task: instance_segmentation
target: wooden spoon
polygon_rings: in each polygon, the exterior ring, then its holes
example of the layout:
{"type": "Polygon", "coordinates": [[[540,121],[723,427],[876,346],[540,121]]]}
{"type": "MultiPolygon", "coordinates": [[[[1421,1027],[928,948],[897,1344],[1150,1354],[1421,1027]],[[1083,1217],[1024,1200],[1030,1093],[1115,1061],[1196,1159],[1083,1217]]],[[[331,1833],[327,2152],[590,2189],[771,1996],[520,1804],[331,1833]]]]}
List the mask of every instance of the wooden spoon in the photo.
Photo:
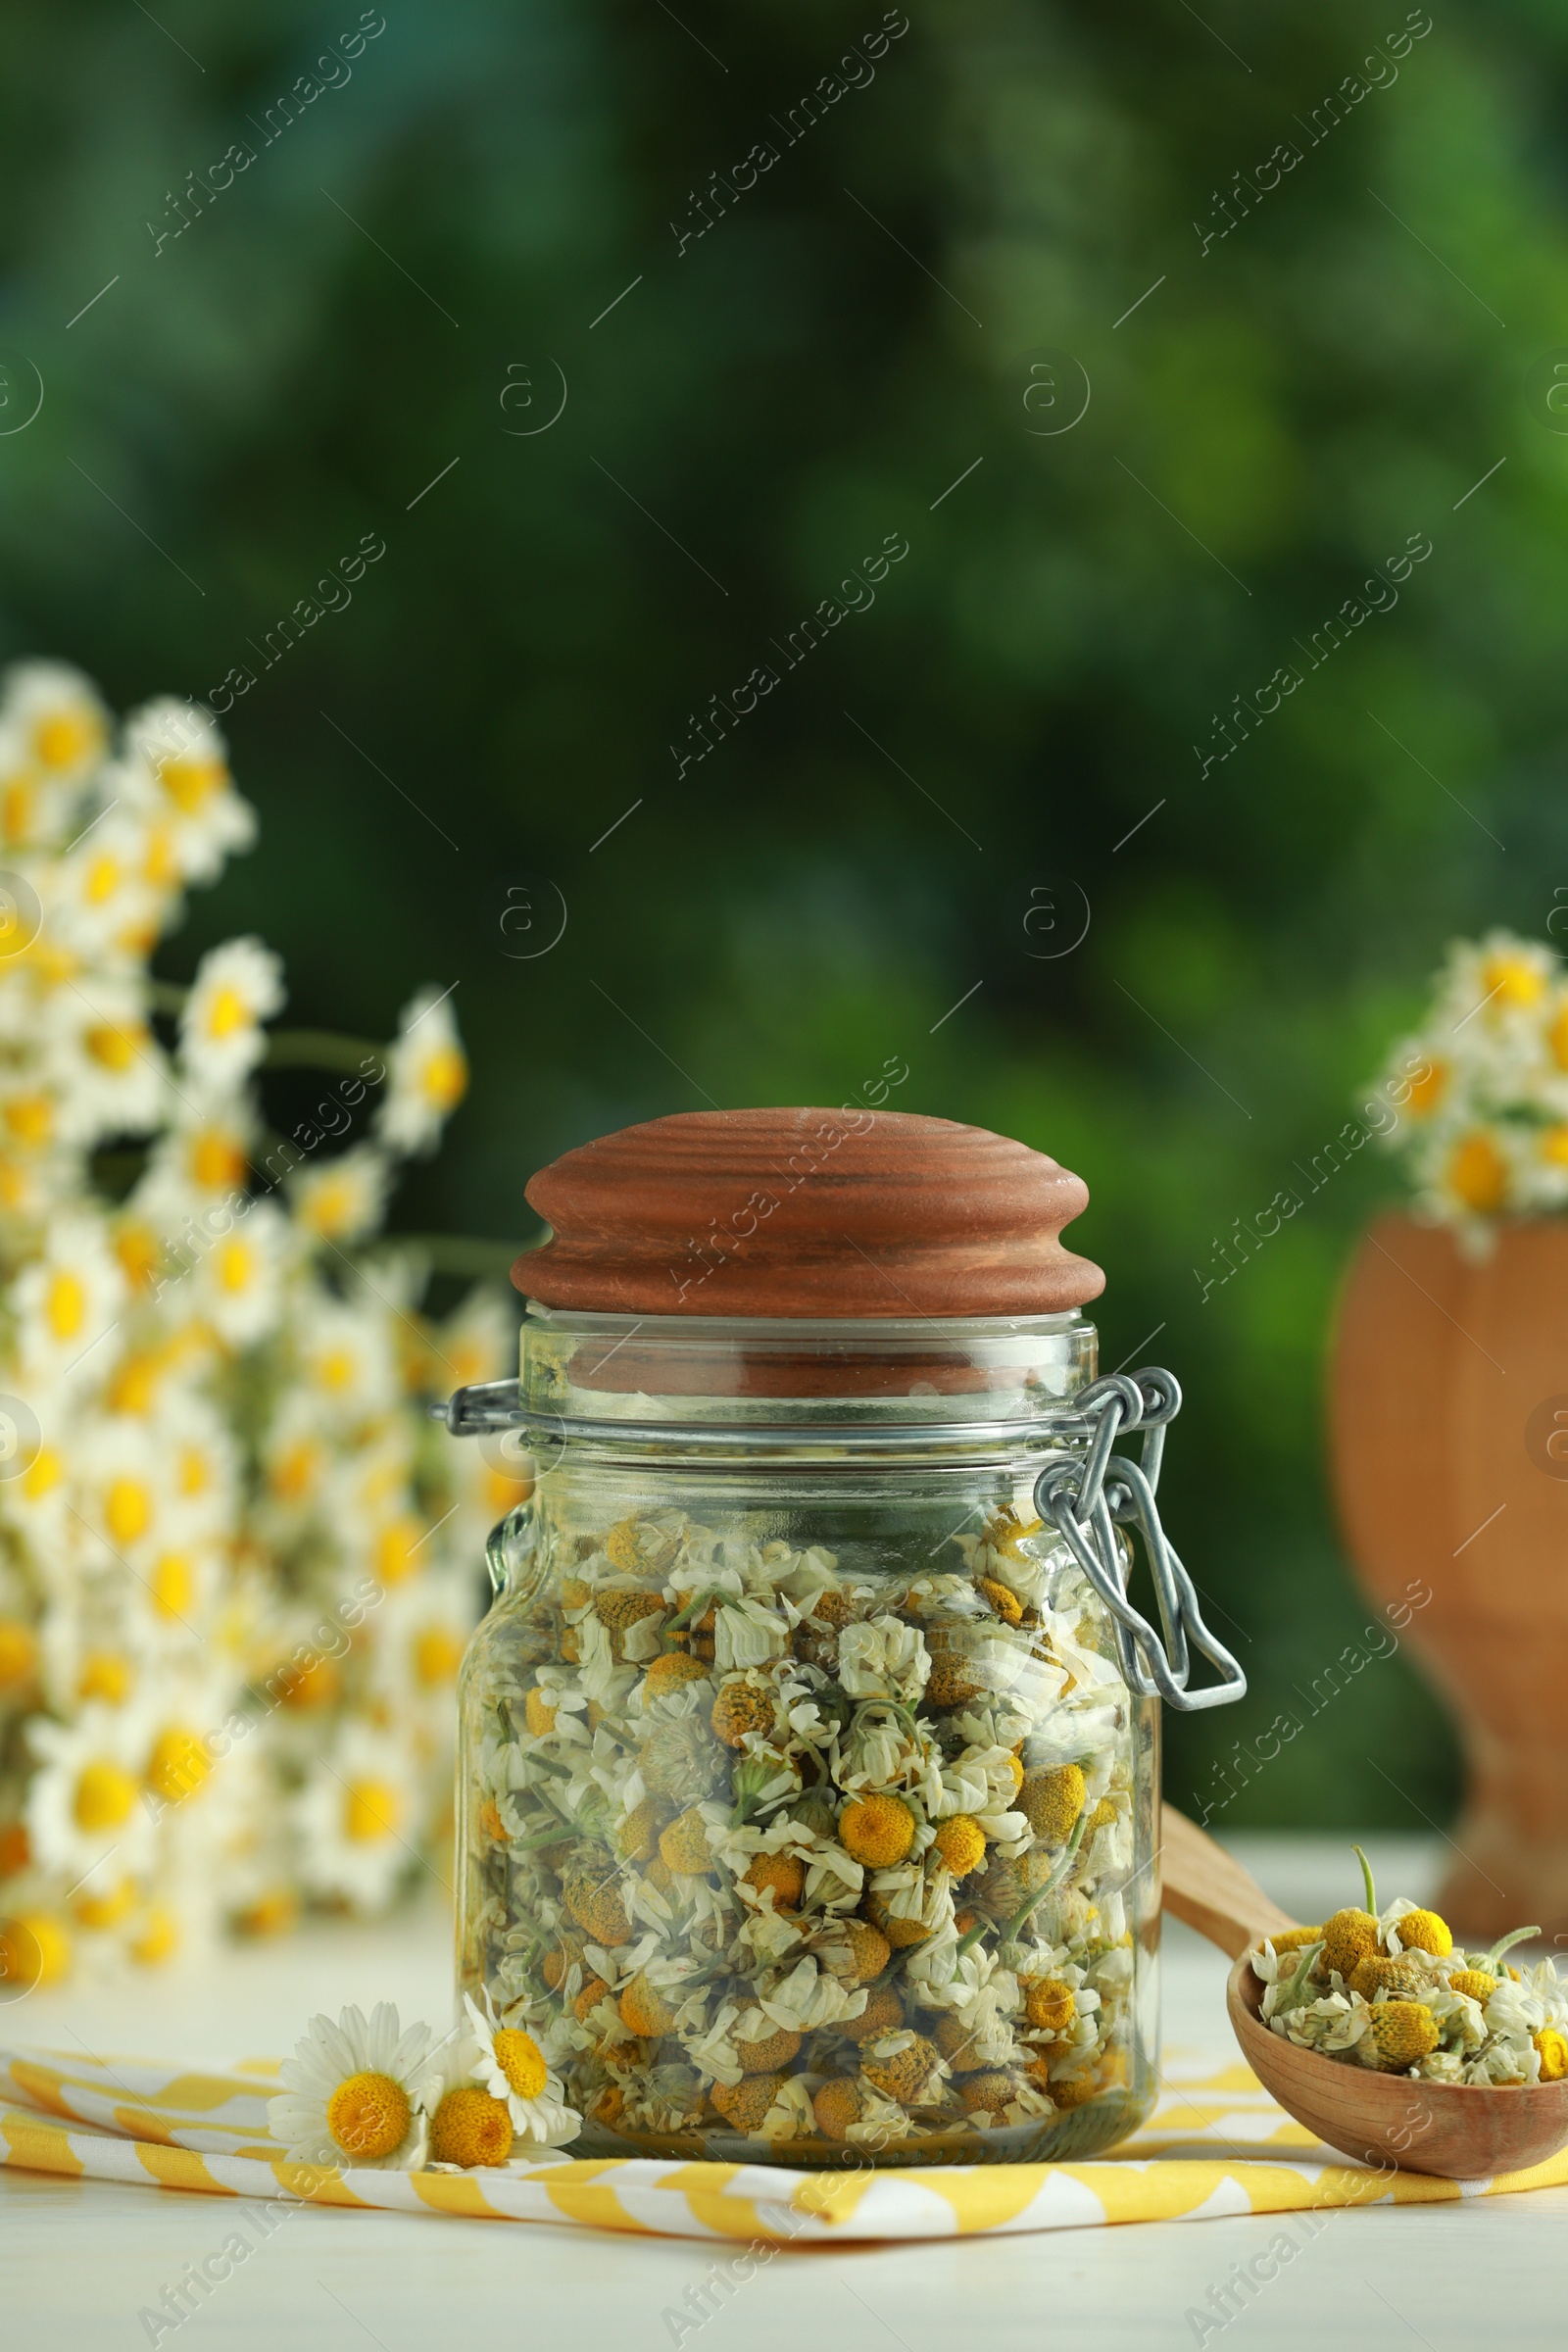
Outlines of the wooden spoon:
{"type": "Polygon", "coordinates": [[[1234,1959],[1227,1985],[1227,2011],[1242,2050],[1260,2082],[1292,2116],[1329,2145],[1376,2169],[1391,2166],[1458,2179],[1493,2177],[1537,2166],[1568,2142],[1568,2080],[1527,2086],[1490,2087],[1434,2083],[1377,2072],[1300,2048],[1268,2029],[1259,2016],[1262,1987],[1249,1961],[1261,1938],[1297,1925],[1227,1852],[1168,1802],[1163,1813],[1163,1899],[1166,1907],[1234,1959]]]}

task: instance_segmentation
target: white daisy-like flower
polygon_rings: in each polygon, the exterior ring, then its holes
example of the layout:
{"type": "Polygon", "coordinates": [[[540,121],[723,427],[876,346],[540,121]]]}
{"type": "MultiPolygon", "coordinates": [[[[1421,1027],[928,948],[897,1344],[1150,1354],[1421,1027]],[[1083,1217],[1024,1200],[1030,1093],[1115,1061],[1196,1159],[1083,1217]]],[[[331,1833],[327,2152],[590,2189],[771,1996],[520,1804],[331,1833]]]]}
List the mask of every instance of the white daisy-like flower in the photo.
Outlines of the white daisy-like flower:
{"type": "Polygon", "coordinates": [[[57,828],[72,796],[103,760],[109,740],[109,715],[95,687],[83,673],[67,663],[31,660],[9,666],[0,681],[0,725],[5,735],[4,785],[0,806],[5,840],[10,844],[58,837],[57,828]]]}
{"type": "Polygon", "coordinates": [[[507,2104],[514,2132],[514,2154],[524,2155],[565,2145],[579,2134],[582,2117],[566,2103],[561,2080],[550,2071],[537,2042],[526,2031],[497,2025],[487,1990],[482,2010],[466,1992],[463,2001],[477,2050],[469,2074],[492,2097],[507,2104]]]}
{"type": "Polygon", "coordinates": [[[450,997],[426,989],[410,1002],[401,1018],[399,1038],[390,1053],[389,1088],[378,1120],[378,1136],[387,1147],[404,1154],[431,1150],[467,1086],[467,1066],[450,1006],[450,997]]]}
{"type": "Polygon", "coordinates": [[[417,2093],[431,2035],[429,2028],[419,2023],[403,2032],[395,2005],[378,2003],[368,2023],[357,2007],[344,2008],[336,2024],[319,2014],[279,2073],[286,2089],[269,2102],[269,2130],[291,2163],[337,2166],[349,2170],[416,2171],[423,2167],[428,2124],[417,2093]]]}
{"type": "Polygon", "coordinates": [[[38,768],[61,782],[79,782],[103,757],[109,738],[109,715],[96,688],[83,672],[69,664],[46,661],[26,661],[9,665],[0,681],[4,721],[21,732],[27,757],[38,768]]]}
{"type": "Polygon", "coordinates": [[[42,1256],[24,1269],[11,1288],[11,1301],[21,1337],[20,1353],[24,1376],[51,1385],[98,1375],[108,1371],[109,1337],[122,1310],[125,1289],[122,1271],[106,1240],[101,1221],[83,1212],[61,1214],[49,1224],[42,1256]]]}
{"type": "Polygon", "coordinates": [[[883,1697],[913,1703],[920,1698],[932,1668],[921,1632],[887,1614],[876,1618],[845,1625],[839,1640],[839,1675],[845,1691],[857,1698],[883,1697]]]}
{"type": "Polygon", "coordinates": [[[172,1299],[188,1289],[188,1309],[211,1327],[229,1347],[248,1347],[275,1330],[283,1309],[283,1282],[294,1245],[287,1219],[268,1201],[246,1201],[243,1217],[236,1213],[228,1228],[199,1252],[185,1279],[169,1287],[172,1299]]]}
{"type": "Polygon", "coordinates": [[[313,1311],[295,1341],[299,1377],[308,1394],[334,1423],[367,1421],[386,1415],[398,1400],[401,1387],[390,1317],[369,1295],[343,1302],[323,1296],[313,1302],[313,1311]]]}
{"type": "Polygon", "coordinates": [[[254,811],[232,787],[223,738],[209,712],[195,706],[161,697],[130,715],[125,724],[123,756],[106,772],[106,787],[153,820],[168,837],[172,861],[181,880],[211,880],[229,853],[250,847],[257,831],[254,811]]]}
{"type": "Polygon", "coordinates": [[[40,892],[45,912],[47,937],[53,945],[90,962],[141,963],[151,949],[167,906],[171,878],[146,820],[132,809],[109,802],[96,819],[80,828],[79,837],[50,868],[40,892]]]}
{"type": "Polygon", "coordinates": [[[126,1563],[134,1574],[144,1574],[158,1550],[179,1544],[193,1527],[189,1513],[182,1509],[170,1456],[163,1448],[149,1445],[147,1433],[132,1417],[92,1417],[81,1432],[76,1447],[75,1492],[78,1522],[115,1560],[126,1563]]]}
{"type": "Polygon", "coordinates": [[[166,1058],[148,1023],[141,982],[100,970],[65,982],[51,994],[32,1032],[42,1047],[42,1075],[56,1101],[59,1135],[63,1141],[86,1146],[106,1134],[143,1132],[160,1124],[171,1102],[166,1058]]]}
{"type": "Polygon", "coordinates": [[[87,1704],[69,1725],[36,1718],[26,1727],[27,1745],[40,1766],[28,1786],[25,1814],[30,1852],[41,1868],[79,1878],[114,1856],[118,1873],[134,1872],[144,1865],[153,1844],[154,1821],[143,1799],[142,1767],[147,1752],[148,1719],[142,1708],[87,1704]]]}
{"type": "Polygon", "coordinates": [[[187,1088],[172,1101],[172,1121],[158,1141],[135,1190],[135,1209],[170,1234],[177,1232],[185,1215],[204,1211],[213,1203],[247,1189],[256,1123],[252,1107],[229,1095],[207,1101],[187,1088]]]}
{"type": "Polygon", "coordinates": [[[242,1086],[264,1054],[266,1043],[261,1024],[280,1008],[285,999],[280,958],[252,936],[229,941],[203,956],[179,1019],[181,1064],[196,1080],[216,1090],[230,1091],[242,1086]]]}
{"type": "Polygon", "coordinates": [[[494,2095],[472,2079],[480,2044],[466,2020],[437,2044],[421,2075],[417,2092],[428,2122],[427,2168],[436,2172],[509,2168],[515,2138],[508,2100],[494,2095]]]}
{"type": "Polygon", "coordinates": [[[320,1759],[298,1799],[296,1815],[301,1844],[300,1872],[307,1886],[319,1894],[343,1896],[365,1910],[377,1910],[389,1900],[416,1852],[420,1828],[416,1762],[405,1740],[353,1721],[331,1753],[320,1759]]]}
{"type": "Polygon", "coordinates": [[[320,1241],[342,1245],[354,1243],[379,1227],[385,1207],[391,1172],[384,1154],[371,1146],[359,1146],[318,1166],[298,1169],[289,1182],[289,1199],[296,1223],[307,1233],[320,1241]]]}

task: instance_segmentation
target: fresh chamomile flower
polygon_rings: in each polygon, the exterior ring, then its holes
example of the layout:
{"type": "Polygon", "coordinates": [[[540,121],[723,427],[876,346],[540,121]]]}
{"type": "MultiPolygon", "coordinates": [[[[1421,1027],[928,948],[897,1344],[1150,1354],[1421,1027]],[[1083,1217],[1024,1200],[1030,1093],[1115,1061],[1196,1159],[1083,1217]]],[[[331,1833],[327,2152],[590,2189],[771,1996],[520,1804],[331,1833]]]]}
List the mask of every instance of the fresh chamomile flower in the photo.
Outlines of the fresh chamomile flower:
{"type": "Polygon", "coordinates": [[[399,1398],[400,1385],[391,1318],[369,1294],[348,1300],[320,1299],[294,1343],[298,1374],[304,1387],[331,1422],[360,1422],[387,1415],[399,1398]]]}
{"type": "Polygon", "coordinates": [[[129,968],[145,960],[167,912],[169,889],[144,818],[112,800],[94,820],[84,823],[75,842],[52,865],[41,893],[46,909],[46,941],[74,961],[78,972],[90,965],[129,968]]]}
{"type": "Polygon", "coordinates": [[[467,1088],[467,1066],[450,1005],[450,997],[426,989],[409,1003],[401,1018],[399,1037],[390,1054],[389,1089],[378,1119],[378,1137],[388,1148],[404,1154],[433,1150],[442,1128],[467,1088]]]}
{"type": "Polygon", "coordinates": [[[384,1906],[416,1854],[420,1826],[415,1765],[405,1740],[353,1720],[332,1750],[319,1758],[295,1805],[301,1846],[300,1869],[305,1884],[318,1894],[343,1897],[368,1912],[384,1906]]]}
{"type": "Polygon", "coordinates": [[[106,1370],[100,1346],[116,1328],[122,1306],[125,1287],[122,1272],[99,1222],[85,1208],[57,1215],[48,1226],[42,1255],[24,1267],[11,1285],[10,1299],[19,1335],[23,1377],[49,1386],[90,1379],[106,1370]]]}
{"type": "MultiPolygon", "coordinates": [[[[380,1226],[391,1177],[385,1154],[368,1145],[352,1149],[319,1165],[299,1169],[289,1180],[289,1200],[297,1226],[317,1241],[341,1245],[355,1243],[380,1226]]],[[[462,1375],[454,1385],[464,1385],[462,1375]]]]}
{"type": "Polygon", "coordinates": [[[247,1200],[230,1217],[222,1211],[223,1229],[199,1251],[185,1278],[171,1286],[171,1297],[186,1294],[186,1306],[231,1348],[244,1348],[271,1335],[283,1313],[283,1284],[295,1244],[287,1218],[271,1202],[247,1200]]]}
{"type": "Polygon", "coordinates": [[[170,1235],[177,1232],[186,1213],[202,1211],[213,1202],[243,1192],[248,1184],[256,1123],[252,1106],[227,1094],[206,1099],[186,1088],[173,1099],[172,1122],[155,1147],[136,1189],[137,1207],[170,1235]]]}
{"type": "Polygon", "coordinates": [[[0,805],[6,841],[26,842],[41,833],[58,795],[84,782],[103,759],[109,737],[109,717],[98,692],[87,677],[74,666],[50,661],[28,661],[10,665],[0,680],[0,725],[4,726],[8,753],[5,800],[0,805]],[[24,782],[31,788],[21,808],[12,797],[24,782]]]}
{"type": "Polygon", "coordinates": [[[39,1766],[28,1786],[24,1814],[31,1857],[41,1868],[76,1879],[113,1856],[120,1872],[139,1870],[151,1850],[154,1827],[152,1812],[143,1801],[143,1774],[150,1727],[144,1710],[87,1703],[68,1725],[37,1716],[25,1728],[26,1744],[39,1766]]]}
{"type": "Polygon", "coordinates": [[[422,2168],[428,2126],[418,2095],[431,2031],[420,2023],[403,2032],[395,2005],[378,2003],[368,2023],[357,2006],[343,2009],[336,2024],[319,2014],[279,2073],[286,2089],[269,2101],[269,2130],[291,2163],[338,2166],[350,2170],[415,2171],[422,2168]]]}
{"type": "Polygon", "coordinates": [[[514,2134],[514,2153],[524,2154],[565,2145],[578,2135],[582,2117],[566,2103],[561,2080],[550,2070],[535,2038],[525,2031],[497,2024],[487,1990],[482,2010],[467,1993],[463,2001],[476,2048],[469,2075],[494,2100],[506,2102],[514,2134]]]}
{"type": "Polygon", "coordinates": [[[180,1051],[182,1066],[199,1082],[216,1090],[232,1090],[243,1084],[262,1057],[267,1043],[261,1025],[281,1007],[284,998],[281,960],[253,937],[232,940],[203,956],[180,1016],[180,1051]]]}
{"type": "Polygon", "coordinates": [[[56,1102],[56,1129],[62,1142],[89,1146],[106,1134],[142,1133],[157,1126],[167,1111],[170,1098],[167,1060],[149,1026],[143,983],[128,976],[98,970],[67,981],[49,998],[36,1024],[44,1079],[56,1102]]]}
{"type": "Polygon", "coordinates": [[[123,752],[106,772],[106,785],[167,835],[172,862],[178,880],[211,880],[228,853],[250,847],[256,835],[255,813],[233,789],[222,736],[208,712],[193,705],[162,697],[132,713],[125,723],[123,752]]]}

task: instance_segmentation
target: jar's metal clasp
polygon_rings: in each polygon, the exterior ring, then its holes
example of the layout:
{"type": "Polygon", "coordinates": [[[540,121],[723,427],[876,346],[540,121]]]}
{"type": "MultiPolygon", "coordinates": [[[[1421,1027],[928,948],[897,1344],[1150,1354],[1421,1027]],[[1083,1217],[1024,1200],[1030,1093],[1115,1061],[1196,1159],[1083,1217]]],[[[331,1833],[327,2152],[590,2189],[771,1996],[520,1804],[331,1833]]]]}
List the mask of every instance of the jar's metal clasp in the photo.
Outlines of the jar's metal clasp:
{"type": "Polygon", "coordinates": [[[1233,1702],[1246,1693],[1244,1668],[1205,1626],[1193,1581],[1164,1532],[1155,1497],[1166,1427],[1181,1408],[1181,1390],[1172,1373],[1150,1366],[1130,1375],[1109,1375],[1088,1386],[1071,1400],[1075,1416],[1089,1423],[1088,1450],[1054,1452],[1035,1481],[1034,1505],[1042,1521],[1054,1525],[1112,1616],[1123,1673],[1131,1689],[1186,1713],[1233,1702]],[[1142,1532],[1160,1620],[1160,1632],[1131,1603],[1126,1591],[1126,1564],[1116,1526],[1135,1526],[1142,1532]],[[1218,1682],[1189,1690],[1189,1642],[1219,1672],[1218,1682]],[[1118,1434],[1136,1428],[1142,1435],[1142,1462],[1111,1451],[1118,1434]]]}

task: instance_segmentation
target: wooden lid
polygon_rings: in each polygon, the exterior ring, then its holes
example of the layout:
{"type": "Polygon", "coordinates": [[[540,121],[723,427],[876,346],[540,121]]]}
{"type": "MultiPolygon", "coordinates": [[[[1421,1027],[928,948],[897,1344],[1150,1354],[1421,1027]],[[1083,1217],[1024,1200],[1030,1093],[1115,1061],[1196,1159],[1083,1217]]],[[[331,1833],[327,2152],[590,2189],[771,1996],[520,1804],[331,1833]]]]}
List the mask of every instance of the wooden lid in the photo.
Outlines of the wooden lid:
{"type": "Polygon", "coordinates": [[[687,1113],[634,1125],[564,1154],[531,1180],[525,1198],[553,1229],[548,1242],[516,1259],[512,1280],[524,1295],[552,1307],[625,1314],[828,1318],[1015,1316],[1056,1312],[1084,1304],[1104,1288],[1102,1270],[1062,1248],[1059,1231],[1088,1205],[1086,1184],[1047,1155],[982,1129],[916,1114],[799,1108],[687,1113]]]}

